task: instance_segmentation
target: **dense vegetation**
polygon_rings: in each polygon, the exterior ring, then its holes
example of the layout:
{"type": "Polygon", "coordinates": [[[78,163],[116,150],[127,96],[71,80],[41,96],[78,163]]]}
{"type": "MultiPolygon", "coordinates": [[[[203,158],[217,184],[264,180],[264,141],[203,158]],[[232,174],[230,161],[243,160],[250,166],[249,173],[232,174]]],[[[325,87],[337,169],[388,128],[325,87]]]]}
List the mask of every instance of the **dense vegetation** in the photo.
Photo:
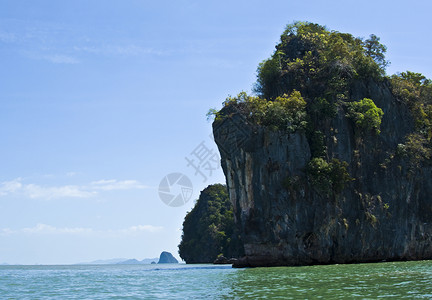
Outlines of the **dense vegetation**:
{"type": "MultiPolygon", "coordinates": [[[[364,98],[354,99],[352,90],[356,83],[372,80],[389,86],[394,95],[408,105],[415,121],[416,131],[406,137],[406,142],[394,150],[396,154],[410,159],[413,165],[417,166],[432,157],[432,82],[419,73],[406,72],[388,77],[385,73],[385,68],[389,63],[385,58],[386,47],[380,43],[380,39],[374,35],[367,39],[356,38],[350,34],[330,31],[323,26],[307,22],[296,22],[287,26],[280,39],[272,56],[259,65],[257,71],[257,81],[254,88],[255,96],[247,95],[244,91],[235,97],[228,97],[223,106],[231,106],[242,113],[254,124],[265,126],[271,130],[285,131],[289,133],[301,130],[307,134],[312,154],[311,161],[306,171],[308,180],[319,192],[325,190],[327,195],[330,188],[333,195],[343,190],[345,184],[351,180],[348,171],[349,165],[327,154],[327,146],[330,142],[330,121],[341,113],[350,119],[359,141],[374,135],[379,135],[381,122],[384,114],[382,109],[376,106],[374,99],[364,98]]],[[[216,119],[225,117],[223,113],[212,109],[209,113],[215,115],[216,119]]],[[[294,181],[287,178],[286,182],[294,181]]]]}
{"type": "Polygon", "coordinates": [[[333,158],[331,162],[328,162],[321,158],[314,158],[309,162],[307,171],[311,181],[312,185],[316,187],[318,191],[324,194],[329,196],[333,193],[340,193],[343,189],[346,182],[352,180],[350,176],[347,171],[347,162],[341,162],[337,159],[333,158]]]}
{"type": "Polygon", "coordinates": [[[397,155],[408,158],[411,164],[411,168],[419,168],[423,162],[430,161],[432,154],[432,81],[421,74],[408,71],[391,76],[390,80],[392,91],[396,96],[407,104],[412,114],[415,124],[415,132],[406,136],[405,143],[399,144],[396,153],[397,155]]]}
{"type": "Polygon", "coordinates": [[[311,101],[318,97],[323,97],[328,101],[332,102],[339,99],[348,100],[348,91],[349,85],[352,80],[364,78],[371,78],[381,79],[385,73],[384,69],[387,64],[384,57],[387,48],[379,43],[379,39],[374,34],[367,40],[356,38],[349,34],[331,31],[320,25],[306,22],[297,22],[288,26],[281,36],[280,43],[276,46],[276,50],[272,57],[261,63],[258,68],[257,83],[254,90],[262,97],[271,100],[284,93],[289,93],[294,89],[298,90],[311,101]]]}
{"type": "Polygon", "coordinates": [[[382,109],[378,108],[372,100],[367,98],[357,101],[351,102],[347,104],[348,110],[347,116],[351,118],[355,123],[357,127],[366,132],[375,131],[378,135],[380,132],[380,126],[383,113],[382,109]]]}
{"type": "Polygon", "coordinates": [[[274,130],[283,130],[293,132],[299,129],[304,129],[306,125],[306,102],[298,91],[293,91],[289,96],[285,94],[277,97],[272,102],[262,98],[254,96],[250,96],[243,92],[236,97],[228,97],[225,102],[225,105],[236,105],[237,109],[242,111],[253,123],[269,127],[274,130]]]}
{"type": "Polygon", "coordinates": [[[209,186],[201,192],[200,196],[191,212],[186,215],[183,225],[183,233],[181,242],[179,246],[179,253],[181,258],[188,263],[212,263],[218,256],[222,254],[226,257],[239,257],[242,253],[242,248],[239,240],[238,235],[235,231],[234,220],[231,203],[228,196],[227,190],[225,185],[217,184],[209,186]]]}

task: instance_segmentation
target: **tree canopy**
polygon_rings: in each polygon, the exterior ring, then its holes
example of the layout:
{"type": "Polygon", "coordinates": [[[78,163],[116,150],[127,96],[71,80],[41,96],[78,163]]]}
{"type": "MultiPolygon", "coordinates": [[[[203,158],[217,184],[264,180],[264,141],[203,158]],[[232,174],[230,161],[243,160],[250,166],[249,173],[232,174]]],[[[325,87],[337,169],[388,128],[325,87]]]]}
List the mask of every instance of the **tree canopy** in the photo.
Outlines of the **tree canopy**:
{"type": "Polygon", "coordinates": [[[367,98],[357,101],[348,103],[348,112],[347,116],[353,119],[355,123],[361,130],[366,131],[375,131],[376,133],[380,133],[380,127],[383,114],[382,109],[378,108],[372,100],[367,98]]]}
{"type": "Polygon", "coordinates": [[[180,257],[188,263],[212,263],[221,253],[226,257],[239,257],[242,253],[242,247],[239,241],[238,235],[235,229],[233,213],[226,186],[221,184],[210,185],[201,192],[200,196],[192,210],[186,216],[183,223],[183,232],[179,250],[180,257]]]}
{"type": "Polygon", "coordinates": [[[413,167],[419,167],[421,162],[431,159],[432,147],[432,81],[419,73],[407,71],[390,76],[391,87],[393,94],[405,103],[409,108],[413,117],[415,125],[415,132],[406,136],[405,142],[398,145],[397,154],[408,157],[413,167]]]}
{"type": "Polygon", "coordinates": [[[307,22],[296,22],[287,26],[280,39],[275,51],[271,57],[260,64],[257,71],[257,82],[255,86],[255,92],[260,96],[267,99],[273,99],[285,93],[289,94],[294,90],[300,91],[303,96],[308,98],[321,97],[333,98],[338,97],[347,97],[347,87],[352,79],[372,77],[381,80],[385,74],[385,68],[388,63],[385,59],[386,47],[380,43],[378,36],[372,35],[366,40],[354,37],[350,34],[327,30],[324,26],[307,22]]]}

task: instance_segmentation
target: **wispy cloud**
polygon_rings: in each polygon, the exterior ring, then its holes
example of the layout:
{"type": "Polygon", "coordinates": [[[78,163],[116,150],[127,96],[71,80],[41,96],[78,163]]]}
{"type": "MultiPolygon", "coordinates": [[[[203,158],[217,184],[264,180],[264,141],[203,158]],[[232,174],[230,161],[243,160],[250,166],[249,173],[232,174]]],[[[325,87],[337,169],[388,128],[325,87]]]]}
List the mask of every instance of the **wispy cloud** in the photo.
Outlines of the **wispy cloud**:
{"type": "Polygon", "coordinates": [[[74,57],[67,55],[58,54],[54,54],[52,55],[47,55],[41,56],[41,59],[48,61],[55,64],[78,64],[80,61],[74,57]]]}
{"type": "Polygon", "coordinates": [[[16,42],[17,38],[15,34],[13,33],[2,31],[0,31],[0,42],[5,43],[12,43],[16,42]]]}
{"type": "Polygon", "coordinates": [[[55,198],[67,198],[65,197],[74,198],[86,198],[94,196],[96,193],[92,191],[85,190],[84,188],[79,186],[69,185],[54,187],[46,187],[34,184],[28,184],[26,185],[22,185],[22,192],[29,197],[33,199],[36,198],[52,199],[55,198]]]}
{"type": "Polygon", "coordinates": [[[85,62],[88,56],[103,56],[111,58],[137,57],[144,56],[158,56],[170,54],[170,51],[162,49],[139,38],[133,39],[101,39],[100,37],[89,34],[87,30],[84,33],[77,28],[68,26],[63,23],[45,21],[15,20],[11,19],[7,20],[0,20],[0,43],[12,48],[14,52],[22,55],[29,59],[45,61],[55,64],[63,64],[70,65],[85,62]]]}
{"type": "Polygon", "coordinates": [[[101,237],[108,236],[116,236],[118,237],[128,235],[138,235],[144,233],[155,233],[159,232],[163,230],[163,226],[143,225],[137,225],[131,226],[127,228],[122,229],[118,229],[96,230],[91,228],[79,227],[57,227],[41,223],[39,223],[33,227],[28,227],[14,230],[9,228],[0,228],[0,236],[7,236],[23,234],[30,235],[92,235],[101,237]]]}
{"type": "Polygon", "coordinates": [[[14,230],[9,228],[4,228],[0,229],[0,236],[7,236],[21,234],[27,234],[31,235],[40,234],[87,234],[95,232],[90,228],[73,227],[71,228],[66,227],[60,228],[41,223],[39,223],[33,227],[28,227],[14,230]]]}
{"type": "Polygon", "coordinates": [[[105,191],[118,190],[143,189],[148,188],[148,186],[146,186],[135,180],[128,180],[120,181],[113,179],[109,180],[102,180],[91,182],[91,188],[95,190],[103,190],[105,191]]]}
{"type": "Polygon", "coordinates": [[[23,178],[17,178],[10,181],[5,181],[0,183],[0,197],[17,195],[34,199],[43,199],[48,200],[60,198],[89,198],[97,195],[102,192],[121,190],[128,190],[145,189],[150,187],[143,184],[136,180],[117,180],[115,179],[94,181],[89,184],[81,185],[42,186],[42,185],[31,183],[23,183],[23,178]]]}
{"type": "Polygon", "coordinates": [[[20,52],[26,57],[33,60],[37,60],[44,61],[55,64],[68,64],[66,65],[79,64],[80,62],[81,61],[74,56],[67,54],[50,53],[48,52],[55,51],[57,50],[37,50],[31,49],[33,50],[24,50],[20,52]]]}
{"type": "Polygon", "coordinates": [[[135,225],[137,226],[132,226],[128,228],[114,231],[116,233],[128,234],[128,235],[132,234],[136,234],[144,232],[148,232],[152,233],[159,232],[164,228],[160,226],[146,225],[135,225]]]}
{"type": "Polygon", "coordinates": [[[66,227],[60,228],[40,223],[35,226],[30,228],[23,228],[14,232],[18,233],[37,234],[86,234],[91,233],[94,231],[90,228],[86,228],[76,227],[70,228],[66,227]]]}
{"type": "Polygon", "coordinates": [[[71,172],[67,172],[65,175],[69,177],[72,177],[78,175],[78,173],[77,172],[69,171],[71,172]]]}
{"type": "Polygon", "coordinates": [[[86,46],[75,46],[73,49],[77,52],[87,53],[92,54],[98,55],[113,56],[132,56],[151,55],[155,55],[159,56],[169,54],[165,51],[155,49],[151,47],[145,47],[133,44],[123,45],[116,45],[108,45],[86,46]]]}
{"type": "Polygon", "coordinates": [[[4,228],[0,229],[0,236],[7,236],[12,234],[16,231],[14,231],[8,228],[4,228]]]}
{"type": "Polygon", "coordinates": [[[1,183],[0,186],[0,196],[4,196],[10,194],[12,194],[18,191],[22,188],[21,179],[22,178],[18,178],[11,181],[6,181],[1,183]]]}

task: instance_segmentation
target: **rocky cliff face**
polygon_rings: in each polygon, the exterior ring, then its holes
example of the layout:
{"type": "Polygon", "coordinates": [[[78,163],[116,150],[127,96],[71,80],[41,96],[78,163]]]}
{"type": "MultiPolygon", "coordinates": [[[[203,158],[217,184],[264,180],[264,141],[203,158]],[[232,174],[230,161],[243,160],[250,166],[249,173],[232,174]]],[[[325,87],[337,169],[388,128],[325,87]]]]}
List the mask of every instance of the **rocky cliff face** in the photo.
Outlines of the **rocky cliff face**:
{"type": "Polygon", "coordinates": [[[225,174],[230,198],[233,204],[236,223],[240,230],[246,256],[238,262],[236,266],[261,266],[367,262],[386,260],[432,259],[432,167],[427,162],[415,167],[409,158],[396,155],[396,149],[414,129],[414,122],[406,105],[392,95],[388,83],[363,80],[352,84],[349,91],[351,99],[371,98],[384,112],[380,134],[360,134],[353,121],[346,117],[346,106],[338,106],[336,116],[322,123],[327,160],[334,158],[348,163],[347,171],[353,179],[338,193],[327,193],[314,186],[306,170],[312,155],[312,141],[303,130],[291,132],[272,130],[264,126],[253,124],[243,112],[234,105],[228,105],[220,111],[221,118],[216,119],[213,125],[215,140],[220,150],[222,166],[225,174]]]}

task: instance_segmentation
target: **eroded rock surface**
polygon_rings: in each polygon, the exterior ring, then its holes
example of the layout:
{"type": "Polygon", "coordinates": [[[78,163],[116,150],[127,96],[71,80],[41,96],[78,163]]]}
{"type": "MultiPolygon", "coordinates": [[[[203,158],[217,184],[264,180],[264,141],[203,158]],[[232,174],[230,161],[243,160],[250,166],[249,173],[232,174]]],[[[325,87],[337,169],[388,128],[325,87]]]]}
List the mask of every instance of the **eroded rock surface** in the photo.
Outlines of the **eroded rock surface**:
{"type": "Polygon", "coordinates": [[[350,92],[351,99],[371,98],[384,112],[380,134],[360,135],[353,123],[346,115],[346,108],[339,105],[337,115],[323,125],[328,160],[334,158],[348,163],[348,171],[353,180],[346,184],[341,193],[325,193],[313,186],[306,172],[306,168],[311,158],[311,141],[302,129],[292,133],[271,130],[263,126],[252,124],[244,114],[233,105],[223,108],[218,119],[213,124],[215,140],[219,148],[223,170],[225,174],[230,198],[233,203],[236,223],[240,229],[246,256],[237,262],[235,266],[263,266],[366,262],[386,260],[432,259],[432,167],[426,162],[416,167],[408,158],[395,155],[396,148],[415,127],[407,106],[393,96],[386,82],[377,83],[371,80],[354,84],[350,92]]]}

